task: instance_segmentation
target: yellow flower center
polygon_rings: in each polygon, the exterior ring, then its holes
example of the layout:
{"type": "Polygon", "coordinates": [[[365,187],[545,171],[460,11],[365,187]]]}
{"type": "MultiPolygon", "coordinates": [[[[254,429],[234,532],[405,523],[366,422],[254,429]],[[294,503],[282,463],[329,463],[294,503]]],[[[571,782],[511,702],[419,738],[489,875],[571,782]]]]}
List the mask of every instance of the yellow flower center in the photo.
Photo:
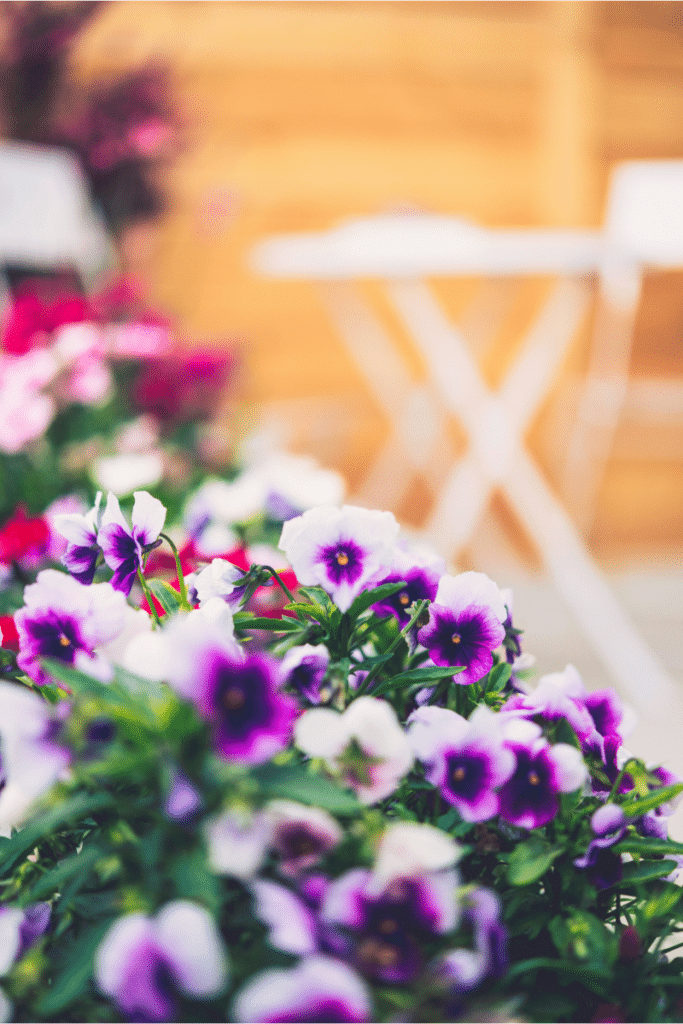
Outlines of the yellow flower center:
{"type": "Polygon", "coordinates": [[[336,557],[337,562],[341,566],[346,566],[349,561],[348,555],[344,552],[339,552],[336,557]]]}
{"type": "Polygon", "coordinates": [[[245,702],[245,696],[243,691],[238,687],[231,687],[224,692],[222,699],[223,706],[229,711],[237,710],[243,706],[245,702]]]}
{"type": "Polygon", "coordinates": [[[399,601],[401,605],[406,606],[410,603],[410,599],[408,594],[406,592],[402,592],[399,596],[399,601]]]}
{"type": "Polygon", "coordinates": [[[455,782],[460,782],[465,778],[466,772],[464,767],[460,766],[453,771],[452,776],[455,782]]]}
{"type": "Polygon", "coordinates": [[[451,637],[451,640],[453,644],[458,644],[461,642],[461,638],[459,634],[455,633],[453,633],[451,637]]]}
{"type": "Polygon", "coordinates": [[[61,634],[59,638],[59,642],[61,646],[66,647],[70,646],[70,640],[63,634],[61,634]]]}
{"type": "Polygon", "coordinates": [[[532,786],[536,786],[540,783],[540,779],[537,773],[533,771],[531,771],[528,776],[528,781],[532,786]]]}

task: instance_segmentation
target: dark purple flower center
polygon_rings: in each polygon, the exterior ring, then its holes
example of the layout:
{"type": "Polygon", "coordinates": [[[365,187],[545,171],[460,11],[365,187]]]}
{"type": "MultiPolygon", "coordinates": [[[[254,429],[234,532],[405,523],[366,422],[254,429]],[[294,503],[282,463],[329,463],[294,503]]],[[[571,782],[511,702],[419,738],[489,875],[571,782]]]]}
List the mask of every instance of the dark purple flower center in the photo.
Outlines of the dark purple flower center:
{"type": "Polygon", "coordinates": [[[340,538],[335,544],[319,549],[318,560],[324,563],[328,578],[337,586],[343,583],[354,584],[360,577],[363,571],[364,561],[364,552],[353,540],[340,538]]]}
{"type": "Polygon", "coordinates": [[[437,584],[422,571],[415,569],[405,574],[393,573],[382,580],[380,585],[405,581],[405,588],[373,606],[378,615],[384,616],[393,614],[403,626],[409,622],[408,608],[416,602],[426,599],[433,600],[436,594],[437,584]]]}
{"type": "Polygon", "coordinates": [[[467,667],[491,651],[490,633],[486,617],[476,612],[465,612],[460,616],[440,610],[436,618],[435,627],[426,638],[428,642],[422,641],[431,650],[435,650],[447,664],[467,667]]]}
{"type": "Polygon", "coordinates": [[[295,858],[318,854],[324,851],[326,847],[324,841],[307,826],[303,823],[299,823],[280,829],[278,837],[277,846],[280,853],[287,858],[295,858]]]}
{"type": "Polygon", "coordinates": [[[535,820],[534,827],[538,827],[554,817],[558,809],[558,800],[554,785],[554,775],[552,765],[543,749],[534,756],[526,747],[515,747],[517,766],[513,775],[500,791],[501,815],[514,823],[522,817],[531,814],[535,820]]]}
{"type": "Polygon", "coordinates": [[[303,696],[312,702],[317,702],[320,696],[319,689],[327,667],[318,657],[306,657],[290,673],[287,682],[303,696]]]}
{"type": "Polygon", "coordinates": [[[487,784],[489,775],[488,768],[488,760],[482,755],[469,754],[461,752],[446,757],[446,767],[445,786],[455,796],[468,802],[475,801],[487,784]]]}
{"type": "Polygon", "coordinates": [[[55,659],[69,664],[73,663],[77,651],[87,649],[82,641],[77,621],[65,615],[49,611],[40,618],[25,621],[26,631],[31,633],[35,656],[55,659]]]}
{"type": "Polygon", "coordinates": [[[293,1009],[280,1015],[268,1016],[274,1024],[317,1024],[341,1024],[359,1019],[357,1015],[342,999],[331,996],[321,996],[319,1000],[311,1000],[297,1009],[293,1009]]]}
{"type": "Polygon", "coordinates": [[[220,731],[228,738],[242,738],[269,719],[270,705],[267,680],[257,666],[246,667],[224,664],[218,672],[214,694],[213,703],[220,731]]]}

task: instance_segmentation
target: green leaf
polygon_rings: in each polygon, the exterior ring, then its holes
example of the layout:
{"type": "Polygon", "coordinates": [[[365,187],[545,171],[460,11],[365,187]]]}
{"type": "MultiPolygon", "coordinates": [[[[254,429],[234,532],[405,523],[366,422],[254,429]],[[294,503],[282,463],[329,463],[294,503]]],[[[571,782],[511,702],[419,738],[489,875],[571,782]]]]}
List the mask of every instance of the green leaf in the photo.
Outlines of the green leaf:
{"type": "Polygon", "coordinates": [[[166,614],[172,615],[178,612],[182,606],[182,602],[179,592],[172,587],[168,582],[160,579],[149,579],[147,582],[148,587],[163,609],[166,614]]]}
{"type": "Polygon", "coordinates": [[[510,966],[505,975],[506,983],[514,978],[539,969],[546,969],[555,971],[559,973],[567,973],[574,977],[584,977],[609,981],[613,973],[606,967],[599,967],[586,964],[580,965],[573,961],[541,957],[537,957],[518,962],[510,966]]]}
{"type": "Polygon", "coordinates": [[[663,916],[669,913],[678,902],[683,894],[683,890],[677,885],[673,883],[663,883],[660,891],[653,894],[645,903],[642,907],[642,910],[646,919],[650,919],[654,917],[663,916]]]}
{"type": "Polygon", "coordinates": [[[271,764],[265,764],[252,770],[252,774],[257,780],[267,796],[294,800],[309,805],[317,806],[336,814],[356,814],[363,808],[355,794],[321,775],[312,773],[302,766],[282,766],[271,764]]]}
{"type": "Polygon", "coordinates": [[[399,674],[371,688],[371,696],[376,697],[390,690],[412,684],[417,684],[426,687],[442,679],[450,677],[464,670],[462,666],[430,666],[409,670],[399,674]]]}
{"type": "Polygon", "coordinates": [[[110,920],[88,929],[80,937],[70,952],[67,968],[58,976],[54,985],[43,999],[39,1001],[36,1008],[38,1015],[49,1020],[55,1020],[57,1013],[84,992],[92,975],[95,953],[111,924],[110,920]]]}
{"type": "Polygon", "coordinates": [[[613,847],[613,852],[620,854],[624,853],[637,854],[643,857],[650,857],[660,855],[669,855],[674,856],[683,855],[683,843],[679,843],[672,840],[662,840],[654,837],[650,838],[633,837],[624,839],[613,847]]]}
{"type": "Polygon", "coordinates": [[[11,837],[8,842],[0,847],[0,873],[4,873],[22,854],[31,849],[41,840],[66,823],[78,820],[95,812],[111,807],[114,803],[114,799],[108,792],[82,793],[60,802],[58,806],[34,818],[20,831],[11,837]]]}
{"type": "Polygon", "coordinates": [[[285,632],[300,630],[302,625],[299,620],[288,617],[279,618],[257,617],[241,613],[235,616],[235,626],[240,630],[254,629],[285,632]]]}
{"type": "Polygon", "coordinates": [[[354,601],[349,609],[348,615],[353,619],[357,618],[360,614],[376,603],[383,600],[404,589],[407,585],[405,581],[392,582],[375,588],[363,591],[354,601]]]}
{"type": "Polygon", "coordinates": [[[541,839],[534,836],[525,842],[518,845],[510,854],[507,871],[508,881],[513,885],[520,886],[529,884],[540,878],[550,867],[556,858],[563,852],[561,847],[552,847],[541,839]]]}
{"type": "Polygon", "coordinates": [[[647,795],[620,804],[622,810],[628,817],[640,816],[645,813],[658,807],[662,804],[671,800],[683,791],[683,782],[657,788],[647,795]]]}
{"type": "Polygon", "coordinates": [[[76,854],[66,858],[59,863],[57,867],[43,875],[32,888],[25,902],[31,902],[50,897],[61,890],[64,882],[75,875],[82,875],[84,879],[94,864],[102,855],[102,850],[97,847],[92,847],[83,850],[80,854],[76,854]]]}
{"type": "Polygon", "coordinates": [[[221,899],[221,892],[219,880],[208,869],[205,855],[202,851],[197,850],[177,857],[172,863],[170,873],[178,897],[200,902],[208,908],[216,912],[220,909],[221,899]]]}
{"type": "Polygon", "coordinates": [[[623,876],[620,885],[625,887],[650,881],[668,875],[678,867],[677,861],[668,859],[663,860],[630,862],[623,865],[623,876]]]}
{"type": "Polygon", "coordinates": [[[511,665],[506,662],[502,662],[497,665],[493,666],[485,678],[481,680],[480,684],[483,692],[490,693],[500,692],[504,688],[511,676],[511,665]]]}

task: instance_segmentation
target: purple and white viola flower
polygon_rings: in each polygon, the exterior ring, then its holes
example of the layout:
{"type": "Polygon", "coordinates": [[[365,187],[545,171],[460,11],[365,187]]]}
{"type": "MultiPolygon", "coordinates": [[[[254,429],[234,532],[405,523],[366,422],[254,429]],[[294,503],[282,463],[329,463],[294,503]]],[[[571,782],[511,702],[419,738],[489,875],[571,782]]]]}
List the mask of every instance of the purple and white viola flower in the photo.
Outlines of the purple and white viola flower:
{"type": "Polygon", "coordinates": [[[343,832],[334,818],[322,808],[310,807],[290,800],[275,800],[266,805],[265,812],[270,824],[270,847],[279,857],[279,871],[286,876],[295,877],[315,866],[326,853],[336,847],[343,837],[343,832]]]}
{"type": "Polygon", "coordinates": [[[170,1021],[176,1019],[178,1010],[177,1001],[180,995],[196,999],[207,999],[217,996],[225,988],[228,977],[228,960],[221,938],[213,918],[204,908],[190,901],[178,900],[165,905],[153,919],[137,912],[119,918],[109,930],[96,952],[94,974],[98,986],[131,1020],[170,1021]]]}
{"type": "Polygon", "coordinates": [[[282,661],[280,671],[281,684],[291,687],[302,697],[314,705],[321,702],[321,689],[330,661],[329,650],[323,645],[314,645],[307,644],[289,649],[282,661]]]}
{"type": "Polygon", "coordinates": [[[345,955],[363,975],[383,983],[405,983],[414,979],[422,969],[421,940],[450,932],[456,927],[459,917],[457,894],[458,876],[453,870],[421,875],[417,877],[396,877],[379,891],[371,871],[359,868],[350,870],[330,884],[323,899],[320,914],[322,923],[348,936],[345,955]]]}
{"type": "Polygon", "coordinates": [[[574,860],[574,865],[581,869],[588,869],[588,878],[600,889],[607,888],[622,877],[621,857],[609,849],[623,838],[627,830],[628,821],[622,809],[616,804],[606,803],[595,811],[591,818],[591,827],[594,837],[590,842],[584,855],[574,860]]]}
{"type": "Polygon", "coordinates": [[[454,679],[463,686],[476,682],[489,671],[493,664],[492,651],[502,643],[505,636],[504,622],[507,616],[507,611],[502,595],[496,584],[483,573],[467,572],[455,577],[447,575],[441,578],[435,599],[429,610],[429,622],[418,631],[418,640],[428,651],[432,662],[437,665],[462,667],[462,671],[454,679]]]}
{"type": "Polygon", "coordinates": [[[519,717],[530,719],[538,717],[550,722],[563,718],[571,725],[578,738],[584,745],[589,742],[595,731],[595,725],[585,703],[587,691],[577,670],[571,665],[567,665],[564,671],[543,675],[532,693],[517,693],[510,697],[500,710],[504,715],[513,714],[519,717]]]}
{"type": "Polygon", "coordinates": [[[268,928],[268,942],[277,949],[297,955],[306,955],[317,952],[318,947],[317,923],[315,915],[303,901],[289,889],[282,885],[267,879],[257,878],[247,884],[255,900],[254,913],[268,928]]]}
{"type": "Polygon", "coordinates": [[[445,565],[442,559],[437,556],[412,554],[397,548],[394,553],[393,562],[386,572],[381,572],[372,582],[375,587],[404,581],[406,585],[403,589],[373,605],[376,614],[382,617],[393,615],[398,621],[400,628],[404,628],[410,620],[409,608],[415,603],[424,600],[434,601],[437,593],[439,582],[445,571],[445,565]]]}
{"type": "Polygon", "coordinates": [[[251,813],[243,809],[231,808],[208,820],[204,826],[204,835],[207,847],[208,864],[215,873],[231,876],[244,880],[251,878],[259,869],[265,861],[272,833],[272,825],[267,815],[262,812],[251,813]]]}
{"type": "Polygon", "coordinates": [[[468,721],[456,713],[444,708],[426,706],[417,709],[408,719],[411,740],[416,756],[429,766],[426,775],[429,782],[438,787],[443,798],[457,808],[462,818],[467,821],[479,822],[488,820],[498,814],[499,802],[496,790],[511,776],[515,768],[515,756],[504,744],[498,716],[484,706],[477,707],[468,721]]]}
{"type": "Polygon", "coordinates": [[[209,564],[199,571],[188,575],[185,579],[190,603],[202,605],[214,598],[219,598],[234,608],[239,605],[243,592],[235,587],[235,583],[244,576],[244,572],[236,566],[222,558],[214,558],[209,564]]]}
{"type": "Polygon", "coordinates": [[[165,522],[166,510],[160,501],[144,491],[135,491],[131,520],[133,526],[129,527],[120,509],[118,498],[110,492],[97,536],[97,540],[107,565],[115,572],[110,585],[128,596],[138,571],[142,572],[145,555],[159,544],[159,537],[165,522]]]}
{"type": "Polygon", "coordinates": [[[163,813],[168,819],[185,824],[190,823],[202,806],[203,801],[200,793],[187,776],[179,769],[174,767],[169,770],[168,788],[163,808],[163,813]]]}
{"type": "Polygon", "coordinates": [[[371,804],[383,799],[395,790],[403,777],[412,767],[413,757],[410,745],[392,707],[386,701],[364,696],[357,699],[341,714],[327,708],[314,708],[303,713],[295,724],[295,742],[300,749],[311,756],[325,758],[331,770],[339,775],[345,784],[353,788],[363,803],[371,804]]]}
{"type": "Polygon", "coordinates": [[[559,743],[551,746],[542,734],[542,730],[535,723],[521,719],[511,719],[503,724],[506,746],[515,754],[516,764],[514,772],[499,791],[499,813],[505,820],[514,825],[529,829],[540,827],[555,817],[559,810],[559,794],[576,791],[588,777],[588,771],[579,751],[569,744],[559,743]]]}
{"type": "Polygon", "coordinates": [[[267,760],[284,747],[290,737],[298,708],[293,699],[279,690],[279,665],[273,658],[257,654],[245,656],[237,644],[199,610],[174,619],[159,636],[159,663],[157,669],[178,694],[193,703],[199,715],[209,725],[214,749],[222,758],[254,764],[267,760]]]}
{"type": "Polygon", "coordinates": [[[428,824],[404,821],[389,824],[383,833],[378,847],[370,884],[373,891],[380,891],[399,878],[419,878],[452,868],[460,858],[462,849],[454,839],[442,830],[428,824]]]}
{"type": "Polygon", "coordinates": [[[445,984],[456,998],[474,989],[487,977],[497,977],[503,974],[507,965],[507,932],[501,920],[502,908],[499,897],[493,890],[476,886],[464,895],[462,906],[464,923],[472,929],[473,948],[453,949],[438,957],[432,966],[432,972],[440,984],[445,984]]]}
{"type": "Polygon", "coordinates": [[[372,578],[391,563],[399,527],[393,515],[388,512],[372,511],[353,506],[344,506],[340,509],[329,504],[310,509],[284,524],[279,546],[285,553],[301,585],[308,586],[319,586],[326,591],[341,611],[346,611],[372,578]]]}
{"type": "Polygon", "coordinates": [[[10,829],[22,822],[34,801],[48,791],[70,764],[72,753],[58,742],[59,729],[63,719],[69,712],[66,704],[53,707],[27,688],[0,681],[0,834],[9,835],[10,829]]]}
{"type": "Polygon", "coordinates": [[[17,665],[39,685],[49,682],[50,676],[40,664],[42,658],[52,658],[106,681],[112,677],[111,664],[98,654],[98,649],[114,640],[124,628],[127,605],[124,596],[107,583],[84,585],[71,576],[57,570],[47,569],[39,573],[35,583],[26,587],[24,593],[25,606],[14,614],[20,643],[17,665]]]}
{"type": "Polygon", "coordinates": [[[88,585],[93,582],[100,550],[97,540],[99,514],[102,492],[98,490],[93,508],[84,515],[75,512],[59,514],[54,517],[53,522],[54,529],[64,537],[68,543],[61,560],[71,575],[81,583],[88,585]]]}
{"type": "Polygon", "coordinates": [[[372,1010],[370,996],[366,985],[351,967],[339,960],[324,956],[308,956],[294,967],[287,969],[277,968],[266,970],[252,977],[238,993],[232,1005],[231,1019],[236,1022],[249,1021],[259,1024],[275,1021],[282,1022],[310,1022],[323,1021],[346,1022],[365,1022],[371,1018],[372,1010]]]}

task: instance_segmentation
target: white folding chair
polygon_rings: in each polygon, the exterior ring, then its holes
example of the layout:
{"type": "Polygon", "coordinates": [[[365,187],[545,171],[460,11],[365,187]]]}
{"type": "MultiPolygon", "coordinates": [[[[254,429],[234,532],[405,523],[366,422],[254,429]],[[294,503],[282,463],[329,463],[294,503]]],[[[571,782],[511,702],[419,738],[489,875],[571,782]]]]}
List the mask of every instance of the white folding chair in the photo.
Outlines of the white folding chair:
{"type": "Polygon", "coordinates": [[[113,262],[113,246],[104,227],[92,206],[82,171],[76,158],[65,150],[16,142],[1,142],[0,147],[0,264],[19,264],[37,270],[75,269],[86,282],[94,278],[113,262]]]}
{"type": "Polygon", "coordinates": [[[643,274],[652,270],[683,270],[683,160],[643,160],[622,162],[614,167],[610,179],[604,231],[612,256],[602,267],[594,332],[590,349],[588,370],[582,382],[577,408],[570,430],[561,488],[573,518],[584,534],[589,530],[595,514],[596,498],[614,442],[617,425],[626,417],[643,420],[678,414],[679,422],[683,422],[683,379],[652,378],[640,382],[629,373],[635,322],[640,303],[643,274]]]}
{"type": "Polygon", "coordinates": [[[471,536],[493,489],[500,490],[534,539],[550,577],[610,674],[635,704],[644,707],[643,681],[647,681],[647,699],[671,697],[677,688],[628,619],[569,516],[525,448],[524,434],[552,382],[592,298],[587,275],[599,273],[616,297],[631,288],[633,258],[599,232],[560,230],[488,230],[455,218],[412,214],[359,219],[322,234],[280,236],[261,243],[253,254],[253,263],[262,274],[283,278],[303,278],[317,281],[337,328],[392,423],[391,439],[371,472],[370,502],[391,507],[416,461],[428,471],[443,440],[443,409],[457,417],[469,436],[469,451],[441,477],[439,494],[426,526],[427,533],[446,557],[464,546],[471,536]],[[523,277],[545,275],[559,278],[500,389],[491,392],[461,333],[446,316],[425,279],[441,276],[523,277]],[[415,387],[393,344],[354,283],[358,278],[379,278],[394,309],[428,366],[429,386],[415,387]],[[430,402],[430,394],[437,394],[440,403],[430,402]]]}

